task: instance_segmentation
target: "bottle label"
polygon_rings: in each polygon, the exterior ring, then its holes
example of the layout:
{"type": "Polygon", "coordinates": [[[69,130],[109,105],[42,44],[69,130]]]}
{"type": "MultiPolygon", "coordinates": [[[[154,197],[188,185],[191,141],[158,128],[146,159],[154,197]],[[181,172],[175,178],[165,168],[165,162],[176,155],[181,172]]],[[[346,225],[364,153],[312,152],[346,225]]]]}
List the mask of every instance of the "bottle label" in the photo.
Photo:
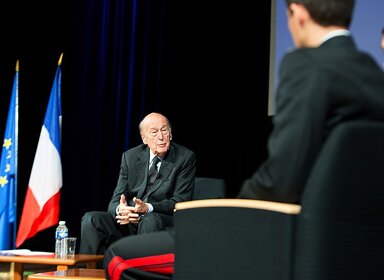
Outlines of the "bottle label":
{"type": "Polygon", "coordinates": [[[62,239],[68,237],[68,232],[58,232],[57,230],[56,235],[56,239],[62,239]]]}

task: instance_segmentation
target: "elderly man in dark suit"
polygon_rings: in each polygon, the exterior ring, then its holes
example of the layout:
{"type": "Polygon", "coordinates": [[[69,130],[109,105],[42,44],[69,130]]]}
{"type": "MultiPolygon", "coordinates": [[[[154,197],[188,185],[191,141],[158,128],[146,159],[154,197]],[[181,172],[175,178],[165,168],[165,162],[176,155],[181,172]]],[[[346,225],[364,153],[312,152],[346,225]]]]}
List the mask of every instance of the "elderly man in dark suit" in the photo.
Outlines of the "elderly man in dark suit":
{"type": "Polygon", "coordinates": [[[100,211],[86,212],[82,219],[81,232],[80,254],[104,254],[105,249],[113,242],[125,236],[154,232],[163,230],[173,225],[173,214],[175,203],[190,200],[193,192],[196,167],[195,153],[183,146],[172,142],[172,132],[170,123],[166,117],[158,113],[149,113],[140,123],[139,128],[143,144],[133,148],[123,153],[118,181],[108,208],[108,212],[100,211]]]}

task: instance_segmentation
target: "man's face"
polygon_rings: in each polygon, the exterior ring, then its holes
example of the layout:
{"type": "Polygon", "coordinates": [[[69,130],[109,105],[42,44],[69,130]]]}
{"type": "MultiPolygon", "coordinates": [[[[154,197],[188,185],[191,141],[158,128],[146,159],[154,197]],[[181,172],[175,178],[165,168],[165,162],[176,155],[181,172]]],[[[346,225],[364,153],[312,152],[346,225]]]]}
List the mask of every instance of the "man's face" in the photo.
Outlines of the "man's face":
{"type": "Polygon", "coordinates": [[[154,116],[149,119],[146,123],[144,128],[142,132],[142,139],[145,144],[147,144],[154,154],[161,157],[168,151],[172,137],[171,130],[165,118],[161,116],[154,116]]]}

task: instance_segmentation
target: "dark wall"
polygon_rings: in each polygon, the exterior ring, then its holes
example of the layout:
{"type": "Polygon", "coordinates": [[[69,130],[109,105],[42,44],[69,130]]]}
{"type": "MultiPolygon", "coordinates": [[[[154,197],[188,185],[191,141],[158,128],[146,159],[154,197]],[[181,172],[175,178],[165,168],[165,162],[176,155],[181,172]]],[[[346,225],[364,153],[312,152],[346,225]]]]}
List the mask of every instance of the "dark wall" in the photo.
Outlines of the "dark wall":
{"type": "MultiPolygon", "coordinates": [[[[243,180],[250,176],[266,156],[266,140],[271,128],[271,121],[267,115],[269,51],[269,20],[270,9],[268,1],[258,3],[258,8],[254,9],[252,3],[238,3],[211,2],[201,5],[195,1],[175,1],[165,6],[168,15],[167,52],[168,71],[161,81],[165,89],[155,105],[171,120],[175,141],[194,150],[197,155],[197,176],[223,177],[227,183],[229,197],[235,197],[243,180]]],[[[57,63],[60,53],[64,52],[62,75],[63,126],[62,147],[63,182],[60,218],[67,221],[71,235],[80,237],[80,220],[86,210],[105,210],[117,180],[120,157],[124,150],[122,146],[114,147],[99,158],[91,143],[95,140],[77,125],[75,121],[89,113],[75,103],[80,97],[78,75],[81,68],[79,63],[84,35],[84,20],[92,11],[87,8],[86,1],[79,3],[64,0],[39,3],[22,0],[0,0],[0,25],[2,29],[2,46],[0,70],[0,136],[3,133],[13,79],[15,61],[20,58],[19,184],[18,191],[18,212],[20,217],[39,136],[57,63]],[[106,162],[105,169],[92,169],[94,159],[106,162]]],[[[22,247],[39,250],[53,250],[54,238],[54,227],[39,233],[33,238],[25,242],[22,247]]],[[[101,112],[97,117],[102,122],[108,122],[101,112]]],[[[132,145],[139,143],[139,137],[134,137],[132,145]]]]}

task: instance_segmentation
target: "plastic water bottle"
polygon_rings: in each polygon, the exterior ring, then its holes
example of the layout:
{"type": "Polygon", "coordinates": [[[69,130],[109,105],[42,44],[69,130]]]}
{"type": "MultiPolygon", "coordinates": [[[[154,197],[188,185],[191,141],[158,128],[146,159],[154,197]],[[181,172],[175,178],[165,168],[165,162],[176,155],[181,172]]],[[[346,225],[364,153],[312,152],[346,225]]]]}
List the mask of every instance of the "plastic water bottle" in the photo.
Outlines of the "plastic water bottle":
{"type": "Polygon", "coordinates": [[[59,221],[59,225],[56,229],[55,238],[56,239],[55,244],[55,253],[56,257],[62,258],[66,256],[66,247],[63,241],[64,238],[68,237],[68,229],[65,221],[59,221]]]}

